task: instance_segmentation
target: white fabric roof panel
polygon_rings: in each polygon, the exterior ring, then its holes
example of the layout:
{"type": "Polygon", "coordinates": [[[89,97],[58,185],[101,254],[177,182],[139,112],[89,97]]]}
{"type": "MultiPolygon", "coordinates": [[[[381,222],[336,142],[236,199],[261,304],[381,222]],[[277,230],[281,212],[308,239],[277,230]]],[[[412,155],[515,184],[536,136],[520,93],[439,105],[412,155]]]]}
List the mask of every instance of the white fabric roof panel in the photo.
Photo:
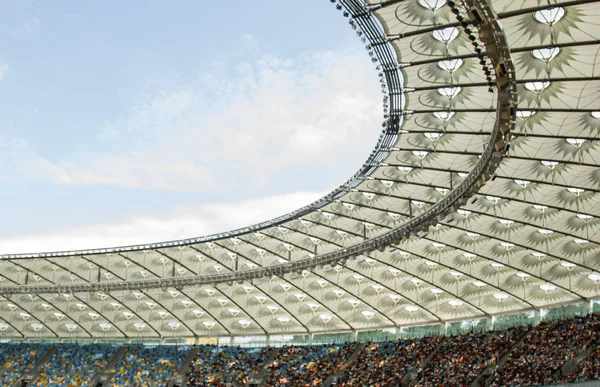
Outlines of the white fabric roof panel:
{"type": "MultiPolygon", "coordinates": [[[[600,46],[599,6],[595,1],[564,2],[488,0],[495,9],[512,53],[518,92],[517,119],[503,159],[493,176],[458,211],[440,220],[426,232],[356,258],[247,281],[217,281],[188,286],[120,287],[156,279],[184,279],[247,271],[314,260],[323,255],[363,243],[405,224],[451,195],[475,167],[488,143],[497,118],[498,91],[490,86],[469,35],[478,22],[461,24],[444,0],[396,0],[378,1],[342,0],[343,10],[352,14],[351,20],[369,17],[381,23],[385,37],[365,43],[370,51],[385,43],[396,56],[403,81],[404,118],[396,140],[380,146],[363,170],[371,169],[310,208],[259,227],[190,240],[124,248],[32,256],[5,255],[0,262],[0,337],[160,337],[225,336],[333,332],[436,323],[516,312],[598,297],[600,278],[600,177],[598,140],[600,133],[598,53],[600,46]],[[72,287],[87,284],[106,286],[107,291],[77,292],[72,287]],[[36,293],[23,291],[38,285],[56,285],[54,292],[36,293]]],[[[397,91],[382,60],[377,71],[388,81],[386,104],[392,108],[397,91]]]]}

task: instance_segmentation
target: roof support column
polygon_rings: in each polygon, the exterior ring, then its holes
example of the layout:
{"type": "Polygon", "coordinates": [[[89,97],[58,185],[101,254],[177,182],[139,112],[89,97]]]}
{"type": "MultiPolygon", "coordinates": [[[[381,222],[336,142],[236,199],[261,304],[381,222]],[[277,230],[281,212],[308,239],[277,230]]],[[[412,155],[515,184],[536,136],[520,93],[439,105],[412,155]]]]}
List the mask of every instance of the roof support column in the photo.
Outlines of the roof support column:
{"type": "Polygon", "coordinates": [[[589,299],[587,305],[587,314],[592,314],[594,311],[594,301],[593,299],[589,299]]]}
{"type": "Polygon", "coordinates": [[[541,320],[541,309],[536,309],[534,310],[533,325],[535,326],[539,325],[539,324],[541,320]]]}
{"type": "Polygon", "coordinates": [[[495,322],[495,318],[494,316],[490,316],[486,318],[486,330],[488,331],[492,331],[494,328],[495,322]]]}
{"type": "Polygon", "coordinates": [[[313,345],[314,337],[314,333],[309,333],[308,336],[308,345],[313,345]]]}
{"type": "Polygon", "coordinates": [[[270,334],[267,334],[266,337],[265,345],[268,347],[270,347],[271,342],[271,338],[270,334]]]}
{"type": "Polygon", "coordinates": [[[351,339],[352,342],[357,342],[358,336],[358,331],[356,330],[352,330],[351,339]]]}

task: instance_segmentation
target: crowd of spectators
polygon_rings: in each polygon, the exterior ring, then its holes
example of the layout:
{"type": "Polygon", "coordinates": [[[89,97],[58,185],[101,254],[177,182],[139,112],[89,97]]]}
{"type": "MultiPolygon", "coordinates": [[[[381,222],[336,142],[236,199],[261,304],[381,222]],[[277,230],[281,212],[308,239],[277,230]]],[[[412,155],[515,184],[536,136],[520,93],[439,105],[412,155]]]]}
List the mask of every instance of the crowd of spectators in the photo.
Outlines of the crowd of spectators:
{"type": "Polygon", "coordinates": [[[0,386],[10,386],[22,375],[28,373],[39,362],[49,349],[51,345],[29,344],[21,343],[17,344],[0,344],[0,386]]]}
{"type": "Polygon", "coordinates": [[[468,333],[447,338],[439,349],[429,360],[418,375],[418,380],[415,386],[420,387],[447,386],[468,386],[487,368],[496,364],[499,359],[513,347],[529,328],[525,327],[518,327],[505,330],[491,331],[476,333],[468,333]]]}
{"type": "Polygon", "coordinates": [[[582,360],[576,368],[570,374],[565,376],[562,381],[567,382],[571,382],[582,381],[592,379],[600,380],[600,347],[596,347],[591,353],[590,356],[582,360]]]}
{"type": "MultiPolygon", "coordinates": [[[[191,361],[187,381],[187,387],[229,387],[246,385],[249,379],[263,370],[266,386],[304,387],[323,386],[330,375],[339,375],[339,387],[387,387],[400,385],[407,373],[414,380],[411,385],[418,387],[443,386],[468,386],[487,368],[495,370],[487,384],[491,386],[543,385],[558,382],[569,382],[600,378],[600,313],[541,323],[534,328],[520,327],[502,330],[463,334],[444,338],[439,336],[363,344],[359,351],[358,343],[304,346],[287,346],[280,349],[272,362],[266,365],[271,349],[209,346],[199,346],[196,357],[191,361]],[[559,376],[567,369],[562,366],[573,358],[572,372],[564,376],[559,376]],[[357,357],[351,362],[347,362],[355,351],[357,357]],[[580,358],[589,353],[588,357],[576,363],[580,358]],[[497,362],[504,357],[505,364],[497,362]]],[[[190,346],[156,346],[132,345],[127,347],[124,355],[110,372],[110,387],[140,386],[149,387],[163,387],[180,369],[189,352],[190,346]]],[[[33,382],[32,387],[51,386],[77,387],[89,385],[95,375],[104,370],[118,349],[117,345],[100,344],[86,345],[58,345],[56,352],[41,366],[39,377],[33,382]]],[[[10,386],[22,376],[33,370],[51,347],[47,344],[9,344],[0,344],[0,386],[10,386]]]]}
{"type": "Polygon", "coordinates": [[[81,345],[70,344],[59,346],[56,351],[41,368],[39,378],[33,381],[31,387],[59,386],[64,387],[72,387],[87,386],[92,380],[97,373],[105,368],[118,349],[118,345],[99,344],[81,345]]]}
{"type": "Polygon", "coordinates": [[[340,368],[349,358],[357,347],[357,343],[344,343],[346,344],[328,345],[302,346],[287,346],[282,348],[273,362],[268,367],[267,386],[274,386],[299,387],[310,386],[321,386],[326,381],[327,377],[336,373],[340,368]]]}
{"type": "Polygon", "coordinates": [[[246,348],[234,347],[202,346],[191,363],[187,379],[189,387],[224,387],[245,385],[253,374],[257,374],[267,358],[270,348],[246,348]]]}
{"type": "Polygon", "coordinates": [[[409,369],[418,367],[426,356],[433,351],[442,337],[434,336],[418,339],[411,339],[377,343],[366,343],[355,362],[345,371],[345,375],[341,386],[346,387],[364,386],[375,387],[381,387],[399,384],[406,373],[409,369]]]}
{"type": "Polygon", "coordinates": [[[596,313],[587,316],[541,323],[529,333],[526,339],[511,352],[505,365],[496,374],[491,382],[491,386],[543,385],[555,382],[555,375],[564,364],[595,343],[600,335],[600,314],[596,313]]]}
{"type": "Polygon", "coordinates": [[[155,346],[133,345],[128,348],[124,356],[116,365],[114,370],[111,371],[110,387],[128,387],[133,386],[156,387],[164,387],[170,378],[175,376],[185,359],[190,348],[189,346],[155,346]]]}

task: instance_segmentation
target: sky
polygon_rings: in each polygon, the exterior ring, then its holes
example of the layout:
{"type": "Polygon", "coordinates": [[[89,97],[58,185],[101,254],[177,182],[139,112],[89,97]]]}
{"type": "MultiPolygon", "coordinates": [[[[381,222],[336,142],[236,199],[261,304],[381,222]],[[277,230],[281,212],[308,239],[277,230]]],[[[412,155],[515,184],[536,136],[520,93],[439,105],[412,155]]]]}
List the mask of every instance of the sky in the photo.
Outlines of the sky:
{"type": "Polygon", "coordinates": [[[0,8],[0,254],[103,247],[195,237],[257,223],[306,205],[339,185],[359,169],[374,146],[381,127],[382,106],[376,70],[347,20],[328,0],[283,1],[278,0],[210,2],[189,0],[153,1],[54,2],[30,0],[2,0],[0,8]]]}

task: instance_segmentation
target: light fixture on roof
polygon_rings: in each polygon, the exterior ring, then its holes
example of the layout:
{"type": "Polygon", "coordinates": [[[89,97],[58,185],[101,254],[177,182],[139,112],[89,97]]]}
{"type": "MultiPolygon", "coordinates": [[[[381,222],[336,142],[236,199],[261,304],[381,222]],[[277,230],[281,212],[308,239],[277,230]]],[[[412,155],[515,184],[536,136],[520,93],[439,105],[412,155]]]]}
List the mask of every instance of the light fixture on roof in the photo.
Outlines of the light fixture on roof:
{"type": "Polygon", "coordinates": [[[250,320],[242,319],[238,321],[238,325],[239,323],[244,329],[251,325],[251,321],[250,320]]]}
{"type": "Polygon", "coordinates": [[[442,69],[451,73],[455,71],[462,66],[463,62],[463,60],[459,58],[455,59],[452,59],[439,61],[438,63],[438,67],[442,69]]]}
{"type": "Polygon", "coordinates": [[[99,314],[92,312],[88,312],[88,314],[92,320],[95,320],[100,317],[99,314]]]}
{"type": "Polygon", "coordinates": [[[417,306],[413,305],[407,305],[404,309],[409,312],[411,313],[419,310],[421,309],[417,306]]]}
{"type": "Polygon", "coordinates": [[[98,325],[102,331],[106,331],[113,327],[112,326],[112,325],[108,323],[104,322],[100,323],[98,325]]]}
{"type": "Polygon", "coordinates": [[[595,118],[600,120],[600,111],[592,111],[590,114],[595,118]]]}
{"type": "Polygon", "coordinates": [[[193,311],[192,309],[192,313],[198,318],[204,315],[204,311],[198,309],[194,309],[193,311]]]}
{"type": "Polygon", "coordinates": [[[439,138],[443,136],[443,133],[435,132],[427,132],[423,134],[426,137],[430,140],[434,141],[439,139],[439,138]]]}
{"type": "Polygon", "coordinates": [[[365,310],[360,313],[368,320],[372,319],[375,315],[375,312],[367,310],[365,310]]]}
{"type": "Polygon", "coordinates": [[[446,44],[454,40],[459,34],[459,29],[455,27],[449,27],[445,28],[432,31],[432,37],[436,40],[446,44]]]}
{"type": "Polygon", "coordinates": [[[440,8],[444,5],[446,4],[446,0],[418,0],[419,5],[427,9],[434,11],[440,8]]]}
{"type": "Polygon", "coordinates": [[[5,323],[1,322],[3,323],[0,323],[0,332],[4,332],[5,331],[10,327],[9,324],[5,323]]]}
{"type": "Polygon", "coordinates": [[[397,294],[389,294],[388,296],[394,303],[395,304],[400,300],[403,298],[399,295],[397,294]]]}
{"type": "Polygon", "coordinates": [[[429,292],[432,292],[435,296],[436,294],[436,297],[443,293],[444,293],[444,291],[438,288],[433,288],[429,290],[431,291],[429,292]]]}
{"type": "Polygon", "coordinates": [[[566,269],[571,270],[576,267],[576,264],[567,261],[563,261],[559,264],[563,267],[568,268],[566,269]]]}
{"type": "Polygon", "coordinates": [[[438,93],[443,96],[451,99],[453,98],[460,93],[461,89],[462,88],[457,86],[455,87],[446,87],[438,88],[438,93]]]}
{"type": "Polygon", "coordinates": [[[522,272],[518,272],[517,271],[516,276],[524,280],[530,277],[530,274],[529,274],[522,272]]]}
{"type": "Polygon", "coordinates": [[[425,264],[429,267],[433,269],[434,268],[438,265],[436,262],[428,261],[430,260],[425,260],[425,264]]]}
{"type": "Polygon", "coordinates": [[[472,212],[467,210],[462,209],[458,209],[456,212],[460,215],[464,217],[465,218],[469,217],[469,214],[470,216],[472,212]]]}
{"type": "Polygon", "coordinates": [[[589,242],[589,240],[581,239],[577,238],[572,241],[579,245],[583,247],[585,247],[589,242]]]}
{"type": "Polygon", "coordinates": [[[503,225],[508,228],[508,227],[512,226],[515,222],[512,220],[504,219],[500,219],[497,221],[503,225]]]}
{"type": "Polygon", "coordinates": [[[504,267],[505,265],[501,263],[497,262],[493,262],[489,264],[495,269],[498,270],[504,267]]]}
{"type": "Polygon", "coordinates": [[[32,329],[36,332],[37,332],[44,328],[44,326],[42,324],[38,323],[31,323],[30,325],[32,329]]]}
{"type": "Polygon", "coordinates": [[[221,298],[222,299],[218,299],[217,301],[221,306],[225,306],[229,301],[229,300],[221,298]]]}
{"type": "Polygon", "coordinates": [[[308,303],[306,304],[309,309],[311,309],[312,312],[316,311],[317,308],[318,310],[319,305],[317,304],[312,303],[308,303]]]}
{"type": "Polygon", "coordinates": [[[324,314],[320,314],[318,317],[326,324],[330,321],[331,321],[333,317],[332,315],[327,313],[322,313],[324,314]]]}
{"type": "Polygon", "coordinates": [[[556,161],[542,160],[541,163],[542,164],[552,170],[554,170],[559,164],[560,163],[556,161]]]}
{"type": "Polygon", "coordinates": [[[550,235],[554,233],[554,231],[553,230],[545,229],[538,229],[537,232],[545,236],[545,237],[549,237],[550,235]]]}
{"type": "Polygon", "coordinates": [[[301,293],[297,293],[293,295],[298,299],[298,301],[302,302],[307,296],[306,295],[306,294],[301,293]]]}
{"type": "Polygon", "coordinates": [[[500,293],[494,293],[493,296],[496,299],[500,302],[502,302],[510,297],[509,296],[509,295],[503,292],[498,292],[500,293]]]}
{"type": "Polygon", "coordinates": [[[577,214],[576,217],[582,220],[587,221],[593,218],[593,216],[586,214],[577,214]]]}
{"type": "Polygon", "coordinates": [[[526,89],[535,93],[540,93],[550,85],[550,81],[535,81],[533,82],[527,82],[525,83],[525,87],[526,89]]]}
{"type": "Polygon", "coordinates": [[[500,245],[506,249],[508,251],[512,250],[512,247],[513,249],[515,245],[513,243],[507,242],[501,242],[500,245]]]}
{"type": "Polygon", "coordinates": [[[484,287],[486,284],[484,282],[480,281],[474,281],[472,284],[477,287],[484,287]]]}
{"type": "Polygon", "coordinates": [[[440,111],[432,113],[436,118],[444,122],[446,122],[454,116],[455,112],[451,111],[440,111]]]}
{"type": "Polygon", "coordinates": [[[239,309],[233,308],[229,308],[228,311],[232,316],[236,317],[241,311],[239,309]]]}
{"type": "Polygon", "coordinates": [[[527,187],[531,182],[527,180],[517,179],[514,180],[515,183],[523,188],[527,188],[527,187]]]}
{"type": "Polygon", "coordinates": [[[284,325],[290,322],[292,320],[288,317],[284,316],[280,316],[276,318],[278,322],[284,325]]]}
{"type": "MultiPolygon", "coordinates": [[[[409,173],[414,169],[413,167],[403,166],[398,166],[397,169],[404,174],[408,174],[409,173]]],[[[425,154],[423,157],[424,157],[427,155],[425,154]]],[[[417,156],[419,157],[418,154],[417,156]]],[[[414,152],[413,153],[414,155],[414,152]]]]}
{"type": "Polygon", "coordinates": [[[415,286],[419,287],[423,282],[423,281],[417,278],[411,278],[410,280],[415,286]]]}
{"type": "Polygon", "coordinates": [[[471,261],[472,260],[478,256],[475,254],[466,252],[466,253],[461,254],[466,258],[471,261]]]}
{"type": "Polygon", "coordinates": [[[206,328],[210,330],[211,329],[216,326],[216,322],[214,321],[204,321],[203,324],[206,328]]]}
{"type": "Polygon", "coordinates": [[[470,239],[475,240],[480,236],[480,234],[472,232],[467,232],[466,234],[470,239]]]}
{"type": "Polygon", "coordinates": [[[560,47],[549,47],[551,48],[546,48],[536,49],[532,51],[532,55],[536,58],[543,61],[548,62],[550,61],[557,56],[560,51],[560,47]]]}
{"type": "Polygon", "coordinates": [[[544,291],[547,295],[551,292],[556,289],[556,286],[549,283],[545,283],[545,284],[540,285],[540,289],[544,291]]]}
{"type": "Polygon", "coordinates": [[[589,279],[596,282],[597,284],[600,280],[600,274],[596,273],[592,273],[588,275],[588,279],[589,279]]]}
{"type": "Polygon", "coordinates": [[[521,119],[526,119],[536,114],[536,112],[532,110],[520,110],[516,112],[516,116],[521,119]]]}
{"type": "Polygon", "coordinates": [[[463,275],[464,274],[456,271],[450,271],[450,273],[456,280],[460,279],[463,275]]]}
{"type": "Polygon", "coordinates": [[[340,289],[335,289],[334,291],[333,289],[333,293],[338,297],[338,299],[342,297],[345,293],[345,291],[340,289]]]}
{"type": "Polygon", "coordinates": [[[550,26],[554,24],[563,18],[565,14],[565,9],[562,7],[552,7],[554,8],[549,8],[537,11],[533,15],[535,19],[539,22],[550,26]]]}
{"type": "Polygon", "coordinates": [[[174,330],[178,329],[181,325],[182,324],[176,321],[170,321],[166,324],[173,330],[174,330]]]}
{"type": "Polygon", "coordinates": [[[355,307],[359,305],[362,302],[356,299],[348,299],[347,301],[353,308],[357,308],[355,307]]]}
{"type": "Polygon", "coordinates": [[[576,147],[580,148],[586,141],[586,139],[576,138],[568,138],[567,137],[566,142],[576,147]]]}
{"type": "Polygon", "coordinates": [[[449,300],[448,303],[450,305],[454,308],[458,307],[459,306],[463,305],[463,301],[456,299],[452,299],[454,300],[449,300]]]}

